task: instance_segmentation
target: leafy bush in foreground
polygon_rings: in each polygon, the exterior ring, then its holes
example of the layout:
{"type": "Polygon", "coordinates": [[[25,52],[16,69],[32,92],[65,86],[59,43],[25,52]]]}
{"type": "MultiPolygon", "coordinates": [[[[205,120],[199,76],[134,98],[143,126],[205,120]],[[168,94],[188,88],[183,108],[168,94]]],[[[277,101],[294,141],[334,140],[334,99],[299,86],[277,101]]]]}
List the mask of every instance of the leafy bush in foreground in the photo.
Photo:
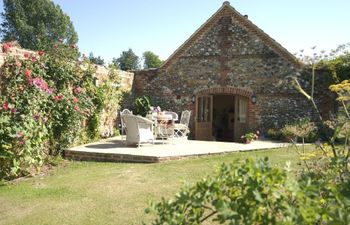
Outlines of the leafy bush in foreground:
{"type": "Polygon", "coordinates": [[[202,180],[192,187],[183,188],[172,200],[163,199],[145,212],[155,212],[157,217],[153,224],[200,224],[207,220],[211,220],[227,224],[322,224],[326,223],[335,224],[350,224],[350,181],[349,172],[337,167],[338,163],[332,162],[324,165],[327,170],[313,171],[307,171],[297,177],[288,168],[282,169],[271,167],[267,158],[256,161],[247,160],[243,163],[235,162],[229,165],[222,165],[215,175],[202,180]]]}

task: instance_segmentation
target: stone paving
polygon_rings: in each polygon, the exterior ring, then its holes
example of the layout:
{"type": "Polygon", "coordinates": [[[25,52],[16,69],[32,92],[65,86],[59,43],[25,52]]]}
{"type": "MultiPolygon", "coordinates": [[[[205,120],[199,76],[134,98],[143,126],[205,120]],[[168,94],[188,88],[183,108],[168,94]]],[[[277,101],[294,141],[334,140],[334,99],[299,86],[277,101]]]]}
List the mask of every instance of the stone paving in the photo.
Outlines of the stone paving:
{"type": "Polygon", "coordinates": [[[164,143],[160,140],[156,140],[155,144],[143,144],[141,147],[127,146],[120,140],[120,137],[116,137],[112,138],[106,139],[97,142],[75,147],[65,151],[65,157],[68,159],[78,160],[101,161],[124,162],[143,162],[145,163],[160,162],[171,160],[175,160],[192,157],[197,157],[207,155],[212,155],[229,153],[233,152],[275,148],[286,147],[288,143],[275,142],[267,140],[257,140],[248,144],[229,142],[199,141],[193,140],[176,140],[168,141],[164,143]]]}

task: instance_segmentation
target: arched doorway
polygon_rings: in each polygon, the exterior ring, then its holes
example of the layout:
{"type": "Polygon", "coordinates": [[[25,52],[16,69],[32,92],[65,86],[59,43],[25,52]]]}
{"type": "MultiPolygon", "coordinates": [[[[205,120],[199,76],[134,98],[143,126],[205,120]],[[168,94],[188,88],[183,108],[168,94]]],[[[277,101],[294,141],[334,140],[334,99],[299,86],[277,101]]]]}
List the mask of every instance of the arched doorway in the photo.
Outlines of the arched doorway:
{"type": "Polygon", "coordinates": [[[196,98],[195,119],[195,140],[218,141],[239,141],[241,135],[248,131],[254,117],[250,112],[255,111],[251,109],[254,107],[250,100],[253,92],[237,88],[226,87],[224,88],[212,88],[200,91],[195,94],[196,98]]]}

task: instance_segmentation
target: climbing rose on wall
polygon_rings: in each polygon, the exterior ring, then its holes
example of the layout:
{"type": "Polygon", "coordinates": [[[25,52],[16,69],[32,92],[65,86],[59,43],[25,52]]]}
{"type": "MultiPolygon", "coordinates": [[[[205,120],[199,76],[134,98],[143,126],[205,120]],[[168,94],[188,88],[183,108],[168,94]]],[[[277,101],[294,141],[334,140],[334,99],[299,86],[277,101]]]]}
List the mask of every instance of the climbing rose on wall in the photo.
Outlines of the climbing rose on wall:
{"type": "Polygon", "coordinates": [[[13,45],[9,42],[5,43],[2,45],[2,51],[3,53],[7,53],[11,51],[10,50],[12,46],[13,45]]]}
{"type": "MultiPolygon", "coordinates": [[[[4,63],[0,68],[0,168],[0,179],[9,179],[30,173],[42,165],[48,153],[52,155],[61,154],[63,149],[67,148],[78,140],[83,129],[82,122],[88,118],[96,108],[94,104],[96,89],[93,82],[94,69],[86,62],[76,63],[77,50],[63,44],[58,44],[54,51],[45,53],[41,51],[34,53],[26,52],[21,56],[15,56],[8,54],[4,63]]],[[[8,52],[11,46],[6,45],[2,48],[8,52]]]]}
{"type": "Polygon", "coordinates": [[[26,77],[30,77],[31,75],[31,71],[28,69],[25,70],[25,75],[26,77]]]}
{"type": "Polygon", "coordinates": [[[42,78],[38,77],[37,77],[33,79],[33,85],[39,89],[43,91],[46,91],[48,93],[52,92],[51,91],[48,86],[48,85],[42,78]]]}
{"type": "Polygon", "coordinates": [[[75,87],[73,91],[74,93],[75,94],[80,94],[81,92],[81,88],[80,87],[76,87],[76,89],[75,87]]]}
{"type": "Polygon", "coordinates": [[[9,109],[8,102],[4,102],[2,106],[2,107],[4,110],[8,110],[9,109]]]}

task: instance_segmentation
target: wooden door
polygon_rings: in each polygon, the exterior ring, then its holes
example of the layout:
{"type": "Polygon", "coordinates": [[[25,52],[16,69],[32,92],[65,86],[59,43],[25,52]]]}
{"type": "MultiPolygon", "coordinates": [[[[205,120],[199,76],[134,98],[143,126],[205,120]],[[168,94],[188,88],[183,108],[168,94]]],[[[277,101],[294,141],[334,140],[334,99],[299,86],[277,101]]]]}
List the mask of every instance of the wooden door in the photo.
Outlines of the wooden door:
{"type": "Polygon", "coordinates": [[[247,133],[248,115],[248,99],[244,97],[238,96],[235,99],[235,114],[234,137],[234,141],[240,141],[241,139],[240,137],[245,134],[246,131],[247,133]]]}
{"type": "Polygon", "coordinates": [[[196,121],[195,125],[196,135],[195,134],[196,140],[204,140],[208,141],[212,140],[212,118],[213,100],[213,96],[207,95],[203,95],[205,96],[197,96],[196,101],[196,121]]]}

